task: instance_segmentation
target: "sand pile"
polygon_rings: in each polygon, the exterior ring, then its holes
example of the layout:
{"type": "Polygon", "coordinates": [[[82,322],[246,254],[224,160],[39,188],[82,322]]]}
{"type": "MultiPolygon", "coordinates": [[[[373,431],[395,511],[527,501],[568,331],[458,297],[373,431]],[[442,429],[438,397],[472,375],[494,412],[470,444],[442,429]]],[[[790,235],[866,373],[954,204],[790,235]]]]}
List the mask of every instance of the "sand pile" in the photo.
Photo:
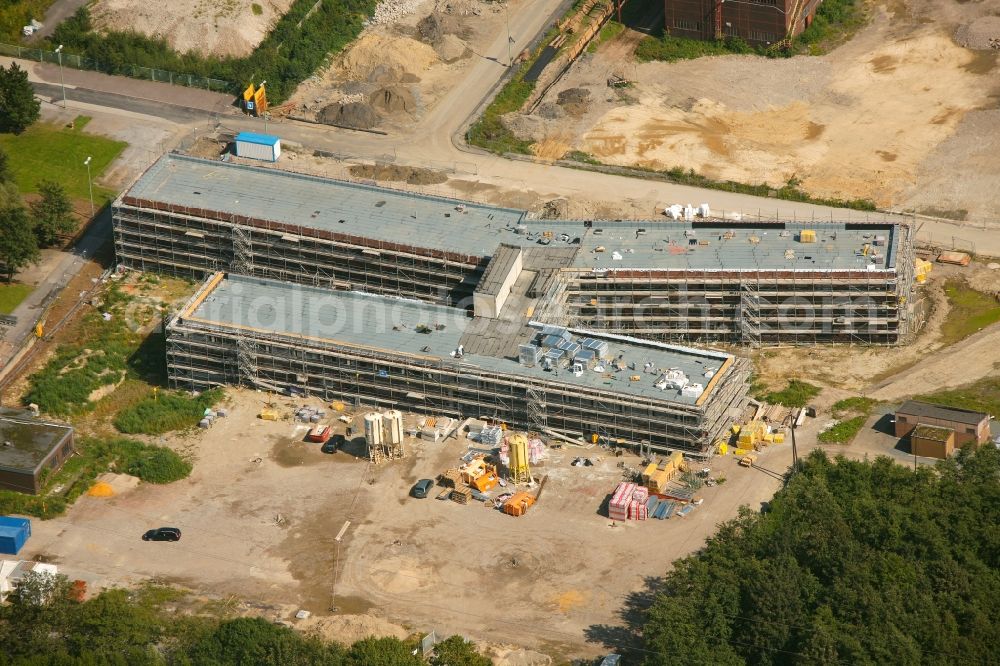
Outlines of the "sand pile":
{"type": "Polygon", "coordinates": [[[1000,51],[1000,16],[985,16],[963,25],[957,29],[954,38],[956,43],[967,48],[977,50],[995,49],[1000,51]]]}
{"type": "Polygon", "coordinates": [[[384,87],[377,90],[370,95],[370,105],[379,111],[386,113],[412,113],[416,111],[417,104],[414,96],[410,89],[405,86],[396,84],[384,87]]]}
{"type": "Polygon", "coordinates": [[[405,639],[410,634],[405,628],[381,618],[366,614],[358,615],[313,616],[305,620],[296,622],[296,627],[306,632],[316,632],[327,641],[334,641],[344,644],[350,644],[369,637],[385,637],[390,636],[400,639],[405,639]]]}
{"type": "Polygon", "coordinates": [[[293,0],[228,0],[224,4],[214,0],[174,0],[156,3],[145,0],[97,0],[90,9],[95,27],[105,31],[133,31],[152,37],[163,37],[174,50],[182,52],[194,51],[207,55],[242,57],[249,54],[264,39],[271,25],[287,12],[293,0]],[[262,9],[259,15],[251,10],[254,3],[262,9]]]}
{"type": "Polygon", "coordinates": [[[446,34],[434,44],[434,50],[442,61],[447,64],[453,63],[468,57],[473,53],[463,40],[453,34],[446,34]]]}
{"type": "Polygon", "coordinates": [[[418,79],[419,75],[433,65],[437,63],[439,59],[433,48],[412,38],[374,34],[369,34],[360,38],[344,55],[341,61],[341,66],[345,75],[351,80],[373,80],[373,76],[377,78],[385,78],[387,74],[397,81],[406,80],[405,75],[418,79]]]}
{"type": "Polygon", "coordinates": [[[588,111],[591,95],[591,90],[579,87],[577,88],[570,88],[562,91],[558,94],[556,103],[568,114],[575,117],[580,117],[588,111]]]}
{"type": "Polygon", "coordinates": [[[414,185],[427,185],[444,183],[449,179],[444,173],[423,168],[384,164],[377,164],[371,165],[352,165],[349,170],[353,177],[379,181],[404,182],[414,185]]]}
{"type": "Polygon", "coordinates": [[[371,105],[363,102],[350,102],[345,104],[337,102],[326,106],[317,115],[317,121],[324,124],[336,125],[360,129],[371,129],[379,123],[380,118],[371,105]]]}

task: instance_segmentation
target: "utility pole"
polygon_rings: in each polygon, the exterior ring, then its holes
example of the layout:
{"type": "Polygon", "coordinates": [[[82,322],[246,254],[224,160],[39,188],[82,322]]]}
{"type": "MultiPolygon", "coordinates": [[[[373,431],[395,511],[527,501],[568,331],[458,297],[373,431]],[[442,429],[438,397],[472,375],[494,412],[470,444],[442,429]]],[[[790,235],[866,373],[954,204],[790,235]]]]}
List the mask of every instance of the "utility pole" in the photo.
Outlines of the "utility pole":
{"type": "Polygon", "coordinates": [[[796,418],[792,421],[791,426],[792,450],[793,461],[792,462],[792,474],[796,473],[799,469],[796,438],[795,433],[798,413],[796,414],[796,418]]]}
{"type": "Polygon", "coordinates": [[[83,164],[87,167],[88,179],[88,184],[90,201],[91,213],[91,221],[95,215],[95,211],[93,195],[91,172],[90,165],[92,158],[91,156],[88,156],[83,164]]]}
{"type": "Polygon", "coordinates": [[[58,60],[60,72],[60,79],[62,92],[63,102],[63,108],[65,109],[67,106],[66,91],[65,87],[63,70],[62,63],[62,55],[63,46],[61,43],[54,52],[58,55],[58,60]]]}
{"type": "Polygon", "coordinates": [[[512,67],[512,62],[511,45],[513,40],[510,34],[509,15],[509,11],[508,6],[509,2],[505,2],[504,5],[506,23],[507,39],[508,69],[512,67]]]}

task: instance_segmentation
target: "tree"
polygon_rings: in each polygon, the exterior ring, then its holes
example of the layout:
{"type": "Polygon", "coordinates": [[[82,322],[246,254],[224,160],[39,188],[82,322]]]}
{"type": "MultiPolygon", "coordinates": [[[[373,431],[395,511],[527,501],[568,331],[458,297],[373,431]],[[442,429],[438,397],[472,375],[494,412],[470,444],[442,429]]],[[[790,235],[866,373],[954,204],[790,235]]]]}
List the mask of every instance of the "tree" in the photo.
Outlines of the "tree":
{"type": "Polygon", "coordinates": [[[462,636],[454,635],[435,645],[435,653],[430,662],[432,666],[491,666],[491,660],[475,651],[474,643],[466,641],[462,636]]]}
{"type": "Polygon", "coordinates": [[[334,644],[325,645],[315,638],[305,637],[286,627],[278,626],[259,618],[238,618],[223,622],[210,634],[193,647],[188,654],[193,663],[228,664],[254,664],[264,666],[294,666],[299,664],[317,666],[341,666],[342,649],[334,644]]]}
{"type": "Polygon", "coordinates": [[[20,133],[37,120],[40,114],[40,103],[34,96],[34,90],[27,76],[27,72],[19,67],[16,63],[12,63],[9,69],[0,68],[0,131],[7,132],[20,133]]]}
{"type": "Polygon", "coordinates": [[[64,188],[57,181],[43,180],[38,185],[40,199],[31,203],[30,207],[34,217],[34,229],[40,247],[47,247],[53,245],[57,240],[59,235],[72,233],[76,228],[77,224],[73,214],[73,208],[64,188]]]}
{"type": "Polygon", "coordinates": [[[8,154],[0,147],[0,183],[9,183],[13,182],[14,178],[12,171],[10,169],[8,154]]]}
{"type": "Polygon", "coordinates": [[[395,638],[387,637],[383,638],[367,638],[354,643],[348,652],[346,662],[350,666],[425,666],[423,659],[412,654],[412,648],[405,643],[395,638]]]}
{"type": "Polygon", "coordinates": [[[29,218],[23,206],[9,206],[0,210],[0,261],[5,267],[7,271],[7,282],[10,283],[17,272],[28,265],[36,262],[39,257],[37,241],[29,218]]]}

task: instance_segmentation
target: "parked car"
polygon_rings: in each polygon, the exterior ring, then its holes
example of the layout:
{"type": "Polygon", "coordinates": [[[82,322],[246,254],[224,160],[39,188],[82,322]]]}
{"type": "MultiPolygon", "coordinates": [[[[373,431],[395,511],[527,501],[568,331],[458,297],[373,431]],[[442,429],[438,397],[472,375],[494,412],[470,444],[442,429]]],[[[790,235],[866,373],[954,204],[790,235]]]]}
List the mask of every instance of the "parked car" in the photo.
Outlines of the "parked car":
{"type": "Polygon", "coordinates": [[[330,454],[334,453],[339,449],[343,447],[346,442],[345,436],[340,434],[335,434],[322,445],[321,452],[330,454]]]}
{"type": "Polygon", "coordinates": [[[411,489],[410,494],[414,497],[419,499],[426,498],[430,490],[434,485],[434,481],[430,479],[421,479],[411,489]]]}
{"type": "Polygon", "coordinates": [[[162,527],[147,531],[141,538],[145,541],[178,541],[181,537],[181,532],[178,528],[170,527],[162,527]]]}

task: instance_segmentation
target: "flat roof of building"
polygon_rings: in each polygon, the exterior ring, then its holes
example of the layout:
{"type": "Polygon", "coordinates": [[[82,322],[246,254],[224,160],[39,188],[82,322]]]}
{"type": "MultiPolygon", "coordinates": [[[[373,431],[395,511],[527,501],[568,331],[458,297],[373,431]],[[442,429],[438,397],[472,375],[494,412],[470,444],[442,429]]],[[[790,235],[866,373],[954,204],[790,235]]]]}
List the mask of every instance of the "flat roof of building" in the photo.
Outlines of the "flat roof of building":
{"type": "Polygon", "coordinates": [[[273,168],[232,164],[167,153],[153,164],[127,192],[127,196],[154,202],[244,216],[392,242],[485,257],[492,255],[502,243],[533,248],[580,247],[572,267],[591,270],[873,270],[894,268],[900,240],[899,227],[890,223],[750,223],[721,220],[675,221],[664,218],[624,221],[530,219],[523,211],[299,174],[273,168]],[[802,242],[800,231],[816,230],[816,242],[802,242]]]}
{"type": "Polygon", "coordinates": [[[258,167],[207,160],[170,153],[157,160],[127,192],[127,196],[184,207],[206,209],[230,215],[242,215],[277,222],[391,242],[445,250],[451,249],[476,256],[490,256],[500,242],[505,229],[518,223],[524,215],[523,211],[486,206],[448,199],[258,167]]]}
{"type": "Polygon", "coordinates": [[[911,436],[932,441],[945,442],[954,435],[954,429],[923,424],[918,424],[911,433],[911,436]]]}
{"type": "Polygon", "coordinates": [[[30,472],[36,469],[73,429],[69,426],[27,419],[0,417],[0,468],[4,469],[30,472]]]}
{"type": "MultiPolygon", "coordinates": [[[[219,274],[209,280],[178,318],[228,328],[241,328],[357,348],[410,355],[436,361],[457,362],[486,371],[535,377],[566,384],[689,405],[701,404],[698,397],[681,395],[676,389],[660,390],[653,385],[660,376],[642,371],[648,362],[663,370],[678,368],[694,382],[706,386],[706,397],[733,363],[733,356],[724,352],[696,349],[594,332],[572,330],[578,336],[608,341],[608,355],[636,368],[613,372],[609,363],[606,371],[585,370],[578,378],[566,367],[555,372],[521,365],[516,359],[466,353],[459,361],[453,357],[465,330],[472,320],[466,310],[407,299],[327,289],[236,275],[224,277],[219,274]],[[714,368],[715,382],[703,375],[714,368]]],[[[526,332],[523,344],[530,344],[536,333],[526,332]]],[[[496,321],[497,326],[510,326],[510,322],[496,321]]]]}
{"type": "Polygon", "coordinates": [[[951,421],[967,425],[977,425],[989,418],[988,414],[965,409],[946,407],[918,401],[908,400],[901,405],[896,411],[897,415],[902,414],[908,416],[934,418],[951,421]]]}

